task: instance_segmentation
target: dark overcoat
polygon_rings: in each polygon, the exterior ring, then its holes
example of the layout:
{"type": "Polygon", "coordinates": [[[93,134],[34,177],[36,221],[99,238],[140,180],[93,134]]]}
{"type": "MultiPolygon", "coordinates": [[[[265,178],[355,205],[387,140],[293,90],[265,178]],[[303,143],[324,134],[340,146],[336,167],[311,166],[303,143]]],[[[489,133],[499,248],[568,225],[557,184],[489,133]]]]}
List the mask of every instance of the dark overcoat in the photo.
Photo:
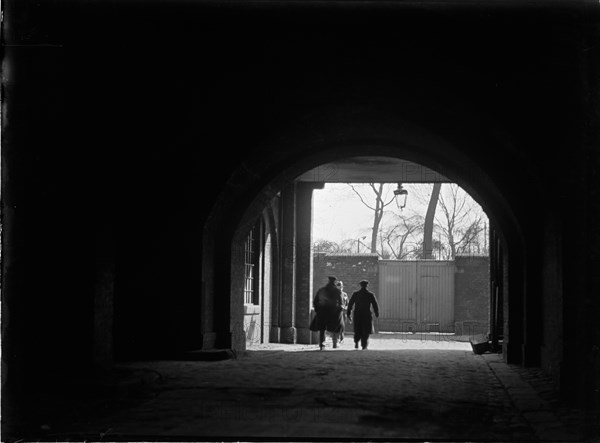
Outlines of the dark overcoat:
{"type": "Polygon", "coordinates": [[[343,332],[344,328],[343,311],[343,303],[341,290],[332,283],[329,283],[318,290],[313,300],[313,305],[316,315],[309,328],[314,331],[326,330],[333,333],[338,333],[343,332]]]}
{"type": "Polygon", "coordinates": [[[374,294],[365,288],[361,288],[360,290],[353,293],[350,299],[347,310],[347,315],[349,318],[352,314],[354,325],[354,330],[355,336],[367,336],[374,332],[371,307],[377,318],[379,315],[379,309],[377,300],[374,294]],[[354,308],[354,314],[351,313],[354,308]]]}

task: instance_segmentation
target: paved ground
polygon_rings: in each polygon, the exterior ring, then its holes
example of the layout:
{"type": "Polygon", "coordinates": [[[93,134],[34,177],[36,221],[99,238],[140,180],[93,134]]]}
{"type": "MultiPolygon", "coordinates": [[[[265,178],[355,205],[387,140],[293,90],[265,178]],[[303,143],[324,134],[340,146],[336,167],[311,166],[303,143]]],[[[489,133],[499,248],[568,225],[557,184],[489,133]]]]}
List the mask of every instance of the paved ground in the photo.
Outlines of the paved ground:
{"type": "Polygon", "coordinates": [[[142,362],[119,365],[123,374],[115,383],[125,384],[127,378],[139,381],[125,389],[83,394],[80,403],[65,399],[63,404],[48,405],[48,414],[34,431],[20,437],[54,441],[143,441],[302,440],[469,441],[578,441],[600,441],[600,421],[573,411],[558,408],[542,374],[520,372],[516,368],[503,364],[497,354],[474,355],[469,343],[450,341],[440,336],[422,340],[380,335],[371,340],[369,351],[353,350],[353,343],[345,343],[341,348],[319,351],[316,345],[259,344],[238,358],[220,361],[142,362]]]}

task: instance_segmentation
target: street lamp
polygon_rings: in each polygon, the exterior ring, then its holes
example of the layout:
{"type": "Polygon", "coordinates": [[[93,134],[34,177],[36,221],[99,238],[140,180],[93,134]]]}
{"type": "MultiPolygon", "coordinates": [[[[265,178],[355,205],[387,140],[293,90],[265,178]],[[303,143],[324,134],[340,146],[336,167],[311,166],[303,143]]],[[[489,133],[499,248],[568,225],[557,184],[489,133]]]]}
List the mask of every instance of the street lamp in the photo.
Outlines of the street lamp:
{"type": "Polygon", "coordinates": [[[402,210],[406,205],[407,195],[408,195],[408,191],[403,188],[402,183],[398,183],[398,188],[393,191],[395,196],[396,203],[398,208],[402,210]]]}
{"type": "MultiPolygon", "coordinates": [[[[362,242],[360,241],[361,239],[357,239],[357,253],[360,253],[359,247],[362,242]]],[[[363,240],[367,237],[363,235],[362,240],[363,240]]]]}

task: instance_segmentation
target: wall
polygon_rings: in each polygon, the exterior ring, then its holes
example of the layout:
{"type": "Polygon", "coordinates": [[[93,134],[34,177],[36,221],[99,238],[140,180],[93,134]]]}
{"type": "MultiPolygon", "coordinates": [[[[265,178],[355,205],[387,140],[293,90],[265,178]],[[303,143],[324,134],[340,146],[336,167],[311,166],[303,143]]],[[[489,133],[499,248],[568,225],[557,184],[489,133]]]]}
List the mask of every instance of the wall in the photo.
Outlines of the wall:
{"type": "Polygon", "coordinates": [[[261,325],[262,315],[262,306],[257,305],[244,304],[244,313],[243,324],[245,337],[246,341],[245,346],[250,347],[253,345],[261,343],[262,337],[262,329],[261,325]]]}
{"type": "Polygon", "coordinates": [[[261,227],[264,227],[264,238],[262,242],[257,241],[257,248],[259,248],[258,271],[256,276],[259,280],[258,283],[259,299],[258,304],[243,304],[244,313],[243,324],[247,348],[257,344],[269,342],[269,337],[271,326],[271,308],[273,293],[273,272],[274,268],[273,255],[273,249],[276,232],[273,225],[270,220],[272,220],[270,209],[266,209],[263,213],[261,227]]]}
{"type": "Polygon", "coordinates": [[[454,311],[456,330],[457,335],[470,335],[485,334],[489,333],[490,309],[490,259],[486,256],[456,256],[455,261],[455,276],[454,311]]]}
{"type": "Polygon", "coordinates": [[[314,263],[313,286],[314,291],[323,286],[328,282],[328,276],[335,276],[344,283],[344,290],[349,296],[360,289],[359,282],[362,280],[368,280],[369,284],[368,289],[377,295],[378,283],[378,256],[375,254],[328,254],[319,252],[314,254],[313,259],[314,263]]]}
{"type": "MultiPolygon", "coordinates": [[[[487,333],[489,328],[489,320],[490,296],[489,257],[458,256],[455,261],[454,318],[457,334],[474,335],[487,333]]],[[[336,254],[314,253],[314,265],[313,284],[316,289],[326,283],[328,275],[333,275],[344,282],[345,289],[349,296],[355,291],[359,289],[358,283],[362,278],[370,281],[369,289],[377,295],[378,285],[378,257],[374,254],[336,254]]],[[[347,324],[349,331],[353,327],[347,324]]]]}

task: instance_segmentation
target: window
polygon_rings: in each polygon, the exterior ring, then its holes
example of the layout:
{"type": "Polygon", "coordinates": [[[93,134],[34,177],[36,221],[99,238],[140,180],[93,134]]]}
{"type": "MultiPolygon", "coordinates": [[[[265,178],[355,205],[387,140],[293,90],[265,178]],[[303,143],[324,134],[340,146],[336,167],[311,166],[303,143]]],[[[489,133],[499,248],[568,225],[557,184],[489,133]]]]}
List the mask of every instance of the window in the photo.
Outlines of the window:
{"type": "Polygon", "coordinates": [[[263,254],[264,250],[265,226],[262,218],[259,218],[248,234],[245,241],[244,248],[244,304],[260,305],[262,297],[262,281],[264,274],[264,264],[263,254]]]}
{"type": "Polygon", "coordinates": [[[249,233],[245,243],[245,276],[244,299],[245,304],[254,304],[255,272],[255,229],[252,229],[249,233]]]}

